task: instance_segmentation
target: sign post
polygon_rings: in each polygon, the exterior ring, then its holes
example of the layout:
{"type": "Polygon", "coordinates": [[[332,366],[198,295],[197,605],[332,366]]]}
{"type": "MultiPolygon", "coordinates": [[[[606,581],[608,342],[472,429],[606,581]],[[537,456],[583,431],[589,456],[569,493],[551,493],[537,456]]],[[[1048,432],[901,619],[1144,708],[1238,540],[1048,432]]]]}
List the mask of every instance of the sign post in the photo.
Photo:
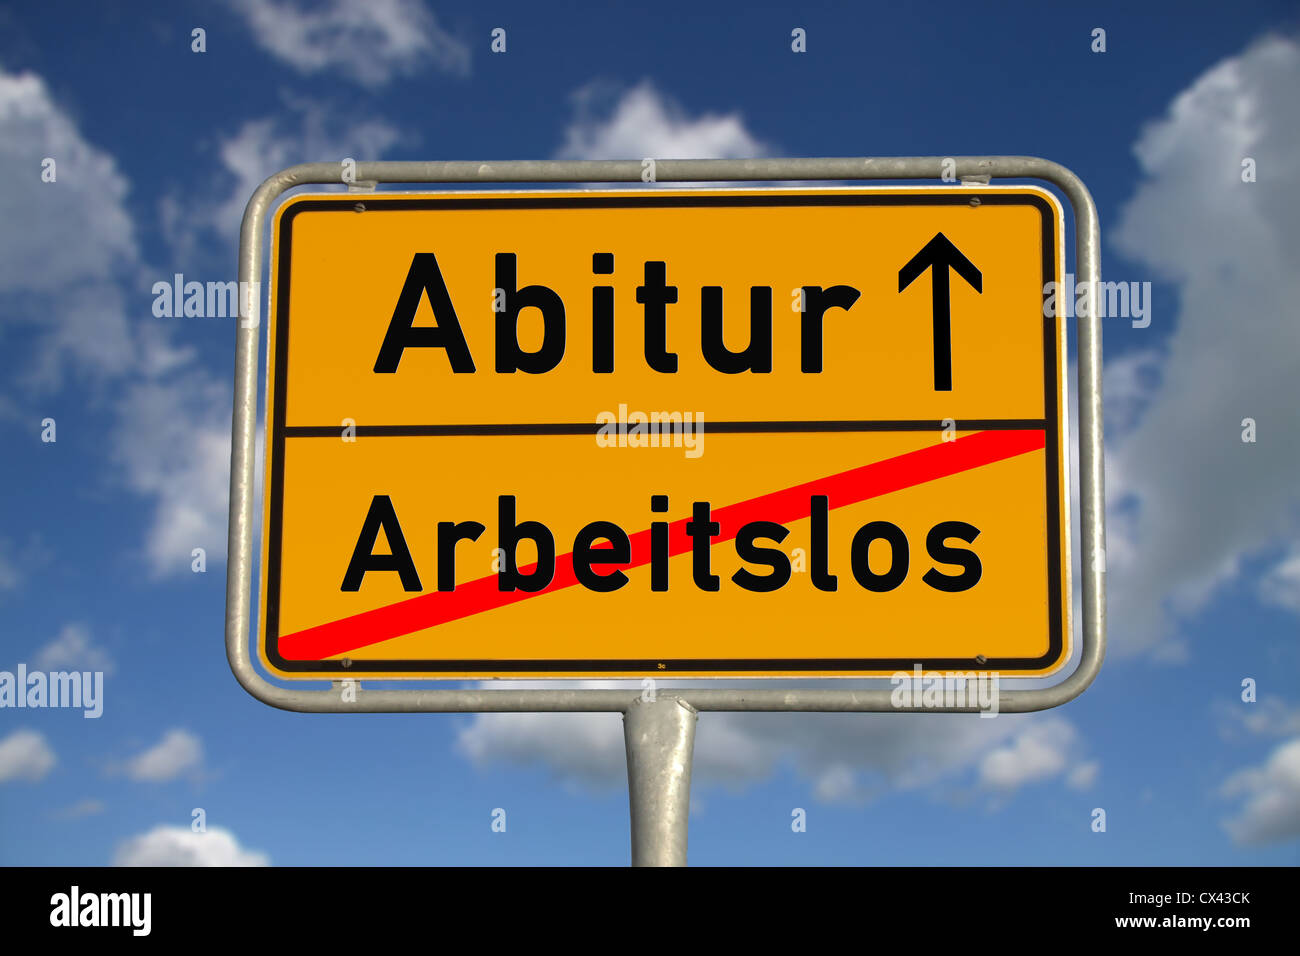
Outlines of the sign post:
{"type": "MultiPolygon", "coordinates": [[[[913,186],[666,188],[299,194],[271,208],[288,188],[341,181],[340,166],[308,163],[272,176],[250,199],[241,234],[240,283],[261,279],[265,224],[273,227],[258,656],[266,672],[285,681],[334,681],[334,690],[310,690],[268,682],[253,665],[252,582],[259,300],[243,301],[237,342],[226,639],[232,671],[248,691],[271,706],[310,712],[619,711],[625,717],[634,864],[683,864],[695,715],[702,710],[976,712],[989,700],[922,697],[919,684],[934,673],[993,683],[996,711],[1039,711],[1072,699],[1094,679],[1105,649],[1099,318],[1081,309],[1078,363],[1082,641],[1074,640],[1064,322],[1053,306],[1064,279],[1064,214],[1054,195],[1036,185],[988,185],[989,178],[1048,181],[1074,206],[1078,283],[1098,282],[1098,223],[1087,189],[1066,169],[1041,159],[993,158],[657,161],[658,182],[930,180],[954,169],[962,184],[913,186]],[[361,679],[639,678],[649,690],[361,689],[361,679]],[[654,681],[671,678],[901,678],[919,685],[904,698],[889,689],[703,688],[656,694],[654,681]],[[999,692],[997,678],[1053,676],[1077,656],[1075,670],[1053,686],[999,692]]],[[[640,182],[640,162],[358,163],[357,181],[416,183],[640,182]]]]}
{"type": "Polygon", "coordinates": [[[631,861],[633,866],[686,866],[690,779],[697,711],[677,696],[644,694],[629,703],[623,716],[627,758],[631,828],[631,861]]]}

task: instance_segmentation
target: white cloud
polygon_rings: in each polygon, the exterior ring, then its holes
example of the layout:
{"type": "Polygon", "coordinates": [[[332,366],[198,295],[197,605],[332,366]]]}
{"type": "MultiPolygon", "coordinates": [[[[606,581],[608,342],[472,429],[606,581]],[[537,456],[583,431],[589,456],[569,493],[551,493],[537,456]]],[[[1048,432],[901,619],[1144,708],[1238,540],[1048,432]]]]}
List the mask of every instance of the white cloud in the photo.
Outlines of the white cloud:
{"type": "Polygon", "coordinates": [[[1220,702],[1215,708],[1226,723],[1224,729],[1225,735],[1232,736],[1231,731],[1239,727],[1252,734],[1278,736],[1300,735],[1300,706],[1290,704],[1276,696],[1269,696],[1252,703],[1238,701],[1230,703],[1220,702]]]}
{"type": "MultiPolygon", "coordinates": [[[[154,573],[189,572],[191,549],[203,546],[212,560],[224,556],[229,462],[230,387],[197,366],[195,350],[174,345],[172,331],[154,321],[141,297],[141,323],[127,323],[122,289],[128,281],[134,289],[148,288],[150,278],[140,259],[126,205],[127,184],[111,157],[86,143],[67,114],[54,103],[42,78],[30,73],[10,74],[0,70],[0,159],[7,168],[31,170],[31,175],[0,178],[0,218],[13,227],[0,233],[0,313],[6,320],[41,322],[40,340],[20,385],[52,389],[60,387],[69,368],[112,381],[117,395],[111,452],[127,487],[157,503],[144,551],[154,573]],[[41,182],[41,162],[47,156],[56,160],[56,182],[41,182]]],[[[256,137],[236,140],[222,158],[240,190],[275,169],[258,166],[257,155],[267,164],[277,163],[291,147],[275,125],[266,128],[259,153],[256,137]]],[[[232,216],[230,262],[245,195],[200,202],[196,221],[216,229],[220,214],[232,216]]],[[[305,131],[304,149],[323,147],[333,129],[324,109],[307,106],[298,112],[305,131]]],[[[0,541],[0,592],[18,586],[24,564],[0,541]]],[[[397,135],[381,123],[361,125],[360,134],[387,144],[397,135]]],[[[0,395],[0,408],[7,416],[14,400],[0,395]]]]}
{"type": "MultiPolygon", "coordinates": [[[[1103,387],[1106,435],[1113,440],[1124,436],[1135,427],[1159,386],[1162,354],[1154,349],[1143,349],[1107,359],[1103,368],[1103,387]]],[[[1077,403],[1071,395],[1071,409],[1077,413],[1077,403]]],[[[1072,369],[1071,385],[1077,387],[1077,379],[1072,369]]]]}
{"type": "Polygon", "coordinates": [[[1094,760],[1076,765],[1068,774],[1066,778],[1066,784],[1073,789],[1084,790],[1090,789],[1095,782],[1100,770],[1100,762],[1094,760]]]}
{"type": "Polygon", "coordinates": [[[5,320],[38,325],[41,344],[20,384],[48,389],[57,388],[67,367],[100,375],[120,374],[132,364],[132,345],[121,293],[111,279],[120,269],[132,267],[138,258],[133,226],[124,206],[128,185],[110,156],[86,142],[66,113],[55,104],[42,78],[30,72],[13,74],[0,70],[0,166],[12,172],[0,179],[0,220],[7,226],[0,234],[0,292],[5,320]],[[42,182],[42,164],[46,158],[54,160],[55,182],[42,182]]]}
{"type": "Polygon", "coordinates": [[[223,828],[213,827],[204,832],[195,832],[188,828],[160,824],[146,833],[124,841],[115,852],[112,865],[125,867],[138,866],[189,867],[246,867],[271,865],[266,853],[244,849],[231,832],[223,828]]]}
{"type": "Polygon", "coordinates": [[[153,498],[156,504],[145,542],[147,564],[156,576],[191,572],[192,549],[204,547],[208,560],[220,559],[225,553],[228,515],[227,510],[230,457],[230,400],[228,387],[193,369],[167,383],[143,382],[126,387],[119,406],[119,422],[113,434],[113,453],[131,490],[153,498]]]}
{"type": "Polygon", "coordinates": [[[1272,568],[1267,572],[1260,582],[1259,593],[1260,599],[1300,615],[1300,546],[1295,546],[1272,568]]]}
{"type": "MultiPolygon", "coordinates": [[[[1244,560],[1295,537],[1300,501],[1295,472],[1300,420],[1295,414],[1295,383],[1300,377],[1300,327],[1293,312],[1300,290],[1293,252],[1300,244],[1300,197],[1293,185],[1300,173],[1300,44],[1274,36],[1213,67],[1174,100],[1167,116],[1146,128],[1135,149],[1147,177],[1125,208],[1111,240],[1149,275],[1176,283],[1181,304],[1175,328],[1165,344],[1159,380],[1138,423],[1108,447],[1108,516],[1120,517],[1107,536],[1136,559],[1124,566],[1108,551],[1108,619],[1117,653],[1178,654],[1178,622],[1200,609],[1219,587],[1237,576],[1244,560]],[[1241,442],[1241,421],[1249,416],[1258,422],[1258,442],[1241,442]],[[1248,156],[1257,162],[1258,182],[1241,182],[1241,162],[1248,156]]],[[[1285,565],[1265,588],[1266,597],[1291,607],[1291,566],[1285,565]]],[[[1155,315],[1152,325],[1172,324],[1171,317],[1155,315]]]]}
{"type": "Polygon", "coordinates": [[[78,624],[70,624],[65,626],[53,640],[38,650],[32,661],[36,669],[48,671],[61,670],[101,671],[107,674],[112,672],[114,664],[107,652],[92,643],[87,628],[78,624]]]}
{"type": "Polygon", "coordinates": [[[1222,786],[1221,793],[1227,797],[1245,796],[1245,803],[1238,814],[1225,822],[1225,827],[1237,843],[1254,846],[1278,843],[1300,838],[1300,736],[1278,746],[1263,766],[1244,769],[1231,776],[1222,786]]]}
{"type": "Polygon", "coordinates": [[[0,186],[0,209],[8,226],[4,254],[0,259],[0,287],[58,289],[70,282],[109,275],[121,264],[135,260],[136,252],[132,223],[123,206],[128,187],[112,158],[85,141],[70,118],[54,102],[41,76],[28,72],[13,74],[0,71],[0,153],[6,167],[15,171],[0,186]],[[55,182],[41,181],[43,159],[55,159],[55,182]],[[66,229],[66,222],[77,222],[78,229],[66,229]]]}
{"type": "Polygon", "coordinates": [[[841,803],[853,800],[859,793],[858,780],[852,768],[843,764],[833,764],[813,779],[813,791],[818,800],[830,803],[841,803]]]}
{"type": "Polygon", "coordinates": [[[126,765],[126,773],[133,780],[147,782],[163,782],[173,780],[185,773],[197,770],[201,766],[203,753],[199,737],[180,729],[172,729],[167,732],[157,744],[128,761],[126,765]]]}
{"type": "Polygon", "coordinates": [[[43,735],[32,730],[17,730],[0,740],[0,783],[16,780],[38,781],[45,777],[57,762],[56,756],[43,735]]]}
{"type": "Polygon", "coordinates": [[[301,4],[279,0],[232,0],[233,7],[243,16],[258,45],[302,74],[338,73],[370,88],[382,86],[398,75],[410,75],[430,64],[448,73],[464,75],[470,71],[470,48],[440,28],[434,15],[418,0],[330,0],[305,10],[301,4]]]}
{"type": "Polygon", "coordinates": [[[750,158],[765,155],[768,149],[749,132],[739,114],[706,114],[692,118],[681,107],[658,92],[648,79],[624,92],[608,111],[597,108],[608,99],[609,91],[599,85],[590,85],[576,93],[577,115],[566,131],[565,140],[557,155],[564,159],[639,159],[650,157],[663,159],[750,158]]]}
{"type": "Polygon", "coordinates": [[[50,816],[58,820],[74,820],[96,815],[104,812],[106,808],[103,802],[97,799],[85,798],[67,807],[51,811],[50,816]]]}
{"type": "MultiPolygon", "coordinates": [[[[1072,726],[1061,718],[1053,716],[1038,719],[1005,744],[985,754],[979,765],[979,779],[982,784],[991,789],[1004,792],[1015,790],[1027,784],[1038,783],[1061,775],[1071,763],[1071,751],[1077,746],[1077,736],[1072,726]]],[[[1086,786],[1095,772],[1084,765],[1071,770],[1071,784],[1086,786]]]]}
{"type": "MultiPolygon", "coordinates": [[[[1006,714],[990,720],[976,716],[871,714],[776,714],[709,712],[701,715],[697,729],[691,778],[699,783],[738,789],[763,781],[787,765],[811,784],[814,796],[825,801],[860,801],[888,786],[902,791],[924,788],[978,771],[985,756],[1002,748],[1016,734],[1060,751],[1062,761],[1053,776],[1077,761],[1081,745],[1073,728],[1064,718],[1006,714]],[[1037,722],[1053,724],[1050,732],[1034,731],[1037,722]]],[[[545,767],[566,784],[599,787],[621,786],[627,778],[622,721],[618,714],[482,714],[461,728],[456,747],[478,767],[500,762],[545,767]]],[[[614,682],[564,682],[564,687],[615,687],[614,682]]],[[[509,682],[510,688],[541,686],[524,682],[509,682]]]]}

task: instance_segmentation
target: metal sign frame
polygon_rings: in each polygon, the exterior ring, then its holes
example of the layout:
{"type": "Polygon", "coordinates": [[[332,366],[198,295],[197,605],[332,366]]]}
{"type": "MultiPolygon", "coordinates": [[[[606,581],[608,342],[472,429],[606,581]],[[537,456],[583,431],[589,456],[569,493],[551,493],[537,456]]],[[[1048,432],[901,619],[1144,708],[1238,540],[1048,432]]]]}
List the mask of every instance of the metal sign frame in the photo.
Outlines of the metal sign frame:
{"type": "MultiPolygon", "coordinates": [[[[336,687],[316,690],[284,687],[269,682],[255,668],[250,649],[261,296],[241,296],[236,345],[232,436],[225,637],[228,660],[235,677],[254,698],[283,710],[318,713],[615,712],[624,714],[633,827],[633,863],[683,863],[694,723],[699,711],[878,712],[973,713],[980,709],[974,702],[936,707],[917,702],[895,707],[890,689],[687,688],[646,696],[639,689],[422,689],[366,690],[355,684],[347,696],[336,687]]],[[[1080,287],[1096,289],[1100,278],[1100,237],[1096,209],[1088,189],[1068,168],[1034,157],[903,157],[718,160],[655,160],[657,183],[923,180],[986,184],[991,179],[1039,180],[1057,187],[1071,203],[1074,220],[1075,272],[1080,287]]],[[[999,691],[998,712],[1032,712],[1056,707],[1077,697],[1097,676],[1105,651],[1105,550],[1100,316],[1080,305],[1078,319],[1077,401],[1081,534],[1074,538],[1085,557],[1082,569],[1082,641],[1078,666],[1065,680],[1045,688],[999,691]]],[[[376,183],[642,183],[642,161],[364,162],[356,163],[352,186],[373,189],[376,183]]],[[[280,196],[295,186],[344,183],[339,162],[295,165],[268,178],[250,198],[241,225],[238,274],[241,289],[261,289],[268,215],[280,196]]]]}

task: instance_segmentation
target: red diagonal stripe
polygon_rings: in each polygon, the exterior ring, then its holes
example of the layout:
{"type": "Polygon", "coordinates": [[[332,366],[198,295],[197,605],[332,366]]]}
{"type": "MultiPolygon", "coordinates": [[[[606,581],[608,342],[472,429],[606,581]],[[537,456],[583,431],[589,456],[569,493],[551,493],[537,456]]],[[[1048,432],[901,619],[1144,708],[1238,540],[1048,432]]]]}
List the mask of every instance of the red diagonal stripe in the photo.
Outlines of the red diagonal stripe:
{"type": "MultiPolygon", "coordinates": [[[[941,442],[897,456],[722,507],[711,512],[721,529],[714,542],[733,540],[742,526],[757,519],[785,524],[810,516],[810,497],[827,495],[831,509],[845,506],[1043,448],[1046,434],[1041,430],[984,431],[949,442],[941,442]]],[[[460,584],[451,592],[432,592],[279,637],[279,653],[288,660],[320,660],[448,622],[577,585],[571,553],[557,555],[554,579],[546,589],[536,592],[500,592],[495,574],[460,584]]],[[[631,562],[618,566],[626,570],[650,563],[650,530],[646,529],[631,535],[631,562]]],[[[685,529],[687,517],[669,525],[669,555],[687,553],[693,544],[685,529]]],[[[534,565],[520,569],[527,573],[534,565]]]]}

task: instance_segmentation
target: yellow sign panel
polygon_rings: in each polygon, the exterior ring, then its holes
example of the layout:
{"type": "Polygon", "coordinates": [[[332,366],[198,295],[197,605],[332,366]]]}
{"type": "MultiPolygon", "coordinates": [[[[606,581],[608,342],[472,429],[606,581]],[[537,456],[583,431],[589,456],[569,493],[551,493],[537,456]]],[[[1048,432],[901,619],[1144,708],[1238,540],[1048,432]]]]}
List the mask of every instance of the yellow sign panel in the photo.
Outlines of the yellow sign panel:
{"type": "Polygon", "coordinates": [[[945,187],[503,192],[296,196],[275,217],[262,575],[261,659],[279,677],[768,676],[887,675],[915,667],[1044,676],[1068,660],[1070,641],[1062,328],[1050,305],[1061,274],[1062,212],[1050,193],[1030,187],[945,187]]]}

